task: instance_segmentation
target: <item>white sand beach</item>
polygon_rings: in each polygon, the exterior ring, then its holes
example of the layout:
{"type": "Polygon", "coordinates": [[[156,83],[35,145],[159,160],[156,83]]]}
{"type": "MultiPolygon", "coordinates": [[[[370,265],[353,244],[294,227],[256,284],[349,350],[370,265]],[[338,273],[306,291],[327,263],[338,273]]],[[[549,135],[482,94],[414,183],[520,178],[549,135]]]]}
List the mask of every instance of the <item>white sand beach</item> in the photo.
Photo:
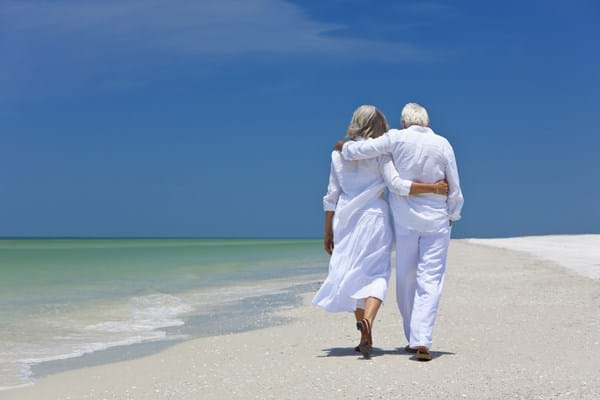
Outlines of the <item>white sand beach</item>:
{"type": "Polygon", "coordinates": [[[42,378],[33,386],[0,392],[0,399],[12,400],[99,399],[466,399],[600,399],[600,282],[579,274],[585,265],[598,263],[598,236],[574,236],[555,238],[504,239],[497,241],[454,240],[451,245],[448,272],[434,337],[434,360],[428,363],[416,362],[401,349],[406,345],[392,290],[374,326],[375,351],[371,360],[364,360],[352,350],[358,339],[351,314],[329,315],[309,305],[312,293],[304,293],[304,305],[282,312],[290,320],[289,324],[227,335],[193,339],[141,358],[62,372],[42,378]],[[571,261],[577,274],[565,269],[571,261]]]}
{"type": "Polygon", "coordinates": [[[585,276],[595,279],[600,279],[600,235],[547,235],[545,236],[538,236],[492,239],[468,239],[468,243],[479,244],[513,250],[526,252],[536,257],[552,261],[562,266],[585,276]]]}

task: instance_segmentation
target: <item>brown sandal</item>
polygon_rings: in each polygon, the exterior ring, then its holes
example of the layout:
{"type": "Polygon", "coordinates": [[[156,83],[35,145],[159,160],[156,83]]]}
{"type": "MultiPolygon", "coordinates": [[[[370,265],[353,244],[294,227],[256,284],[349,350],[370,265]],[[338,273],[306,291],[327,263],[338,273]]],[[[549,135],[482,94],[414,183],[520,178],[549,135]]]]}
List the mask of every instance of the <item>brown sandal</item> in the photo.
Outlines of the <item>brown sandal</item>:
{"type": "MultiPolygon", "coordinates": [[[[358,321],[356,323],[356,327],[361,333],[361,343],[362,341],[362,331],[359,325],[362,322],[358,321]]],[[[359,345],[356,346],[352,349],[356,352],[359,352],[360,354],[360,343],[359,341],[359,345]]]]}
{"type": "Polygon", "coordinates": [[[372,347],[372,338],[371,325],[367,319],[364,319],[356,323],[357,328],[361,333],[361,341],[358,347],[358,349],[365,358],[369,358],[372,347]]]}
{"type": "Polygon", "coordinates": [[[418,348],[420,349],[417,349],[416,356],[415,356],[418,361],[431,361],[433,357],[432,356],[430,352],[428,350],[422,349],[418,348]]]}

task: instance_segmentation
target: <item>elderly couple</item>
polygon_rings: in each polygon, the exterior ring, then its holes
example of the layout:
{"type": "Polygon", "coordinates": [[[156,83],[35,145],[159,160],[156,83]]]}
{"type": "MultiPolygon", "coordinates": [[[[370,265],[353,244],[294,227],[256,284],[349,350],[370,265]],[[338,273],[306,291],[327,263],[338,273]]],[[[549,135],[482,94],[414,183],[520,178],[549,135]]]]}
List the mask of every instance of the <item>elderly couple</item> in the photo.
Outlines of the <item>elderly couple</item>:
{"type": "Polygon", "coordinates": [[[385,116],[375,106],[363,105],[354,112],[347,134],[349,141],[338,142],[332,156],[328,190],[323,200],[325,212],[325,249],[331,256],[328,275],[312,302],[328,312],[354,312],[361,335],[360,344],[354,349],[368,358],[372,348],[373,323],[386,292],[390,275],[391,252],[394,239],[396,247],[396,292],[398,306],[403,319],[404,331],[408,344],[404,349],[421,361],[431,361],[432,333],[443,284],[452,222],[459,220],[463,201],[453,148],[447,140],[429,128],[429,118],[425,107],[410,102],[402,109],[401,120],[403,130],[389,129],[385,116]],[[390,191],[389,208],[386,199],[386,188],[390,191]]]}

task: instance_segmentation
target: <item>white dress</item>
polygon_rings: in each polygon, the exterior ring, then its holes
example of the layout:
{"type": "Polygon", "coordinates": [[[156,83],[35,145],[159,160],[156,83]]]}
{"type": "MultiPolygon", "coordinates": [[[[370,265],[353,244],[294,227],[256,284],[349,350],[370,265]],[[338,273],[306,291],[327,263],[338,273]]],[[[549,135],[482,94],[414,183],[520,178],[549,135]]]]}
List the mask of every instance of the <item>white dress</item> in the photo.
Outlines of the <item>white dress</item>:
{"type": "Polygon", "coordinates": [[[383,301],[387,290],[390,273],[390,260],[393,237],[390,215],[386,197],[386,183],[396,185],[397,191],[407,195],[412,182],[400,180],[389,156],[357,161],[344,160],[339,152],[333,151],[328,191],[323,200],[325,211],[335,211],[333,223],[334,249],[330,261],[328,276],[311,302],[327,311],[332,312],[353,311],[357,308],[364,308],[364,298],[375,297],[383,301]]]}

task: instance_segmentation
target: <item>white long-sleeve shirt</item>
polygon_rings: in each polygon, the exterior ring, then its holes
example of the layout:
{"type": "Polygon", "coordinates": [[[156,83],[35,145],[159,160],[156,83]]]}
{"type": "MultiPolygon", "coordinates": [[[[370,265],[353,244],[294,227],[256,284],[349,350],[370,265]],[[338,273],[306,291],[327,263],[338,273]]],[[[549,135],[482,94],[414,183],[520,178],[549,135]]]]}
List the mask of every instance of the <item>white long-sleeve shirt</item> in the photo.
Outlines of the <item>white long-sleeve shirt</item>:
{"type": "Polygon", "coordinates": [[[381,187],[380,194],[383,195],[386,186],[394,193],[399,196],[407,196],[410,192],[412,181],[401,179],[393,163],[391,157],[387,155],[367,160],[355,161],[344,160],[339,151],[333,151],[331,157],[331,168],[327,193],[323,199],[324,211],[335,211],[339,204],[344,205],[369,189],[375,187],[381,187]]]}
{"type": "Polygon", "coordinates": [[[448,220],[456,221],[461,218],[460,214],[464,201],[460,186],[459,177],[453,148],[445,138],[436,134],[429,128],[418,126],[412,126],[406,129],[400,130],[393,129],[376,139],[358,142],[348,142],[343,146],[342,155],[346,160],[364,160],[387,154],[391,154],[395,168],[400,176],[404,179],[420,182],[434,182],[439,180],[446,179],[449,186],[449,193],[447,197],[442,195],[428,194],[413,196],[398,196],[393,190],[390,199],[390,203],[396,226],[423,232],[437,231],[448,226],[448,220]]]}

